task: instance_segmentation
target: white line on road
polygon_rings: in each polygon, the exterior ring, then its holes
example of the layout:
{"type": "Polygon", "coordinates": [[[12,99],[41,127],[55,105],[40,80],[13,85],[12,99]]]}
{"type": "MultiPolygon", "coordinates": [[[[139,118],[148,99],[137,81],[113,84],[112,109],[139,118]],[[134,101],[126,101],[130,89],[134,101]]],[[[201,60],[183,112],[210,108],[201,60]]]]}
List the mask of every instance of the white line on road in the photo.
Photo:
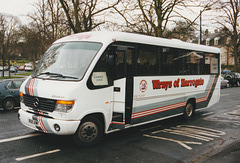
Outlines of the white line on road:
{"type": "Polygon", "coordinates": [[[215,112],[207,112],[209,113],[205,113],[200,116],[205,116],[213,114],[215,112]]]}
{"type": "Polygon", "coordinates": [[[162,137],[150,135],[144,134],[143,136],[152,138],[165,140],[168,141],[175,142],[184,147],[188,149],[188,150],[192,150],[192,148],[186,144],[195,144],[200,145],[203,143],[199,142],[185,141],[176,140],[162,137]]]}
{"type": "Polygon", "coordinates": [[[231,94],[224,94],[220,95],[221,97],[225,96],[229,96],[231,94]]]}
{"type": "Polygon", "coordinates": [[[16,158],[16,161],[20,161],[32,158],[45,155],[58,152],[62,150],[59,149],[54,149],[56,150],[53,150],[45,152],[40,153],[27,156],[23,157],[16,158]]]}
{"type": "Polygon", "coordinates": [[[14,137],[5,139],[0,139],[0,143],[3,143],[13,141],[27,138],[32,137],[38,136],[42,134],[40,133],[35,133],[33,134],[29,134],[27,135],[14,137]]]}

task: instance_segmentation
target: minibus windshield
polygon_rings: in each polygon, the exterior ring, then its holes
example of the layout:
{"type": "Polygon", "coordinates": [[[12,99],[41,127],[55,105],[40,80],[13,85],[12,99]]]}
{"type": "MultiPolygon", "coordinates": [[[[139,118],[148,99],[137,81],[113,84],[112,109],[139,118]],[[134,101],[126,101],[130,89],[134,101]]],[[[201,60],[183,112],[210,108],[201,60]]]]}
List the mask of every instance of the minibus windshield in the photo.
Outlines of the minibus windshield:
{"type": "Polygon", "coordinates": [[[42,58],[38,63],[36,67],[32,73],[32,77],[37,77],[46,79],[65,80],[81,80],[90,64],[93,59],[101,47],[102,45],[101,43],[85,42],[68,42],[66,43],[61,43],[52,45],[46,52],[42,58]]]}

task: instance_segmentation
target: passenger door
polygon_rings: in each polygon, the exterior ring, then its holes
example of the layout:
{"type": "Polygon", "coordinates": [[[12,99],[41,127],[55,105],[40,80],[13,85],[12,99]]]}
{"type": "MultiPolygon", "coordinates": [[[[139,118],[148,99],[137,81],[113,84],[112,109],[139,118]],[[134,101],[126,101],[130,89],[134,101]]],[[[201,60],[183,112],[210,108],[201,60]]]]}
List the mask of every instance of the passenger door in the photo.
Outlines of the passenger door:
{"type": "Polygon", "coordinates": [[[133,59],[134,47],[118,45],[114,48],[115,63],[114,70],[113,84],[114,88],[113,103],[113,122],[118,122],[123,125],[132,123],[131,122],[132,109],[133,93],[133,59]]]}

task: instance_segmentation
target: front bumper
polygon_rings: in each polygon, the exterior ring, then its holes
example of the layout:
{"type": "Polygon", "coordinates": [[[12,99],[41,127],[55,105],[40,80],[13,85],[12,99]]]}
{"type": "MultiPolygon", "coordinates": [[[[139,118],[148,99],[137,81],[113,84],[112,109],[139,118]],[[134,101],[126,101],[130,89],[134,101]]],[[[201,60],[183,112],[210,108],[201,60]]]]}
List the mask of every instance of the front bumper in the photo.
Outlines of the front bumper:
{"type": "Polygon", "coordinates": [[[80,123],[80,121],[76,121],[70,120],[72,121],[63,120],[59,120],[51,118],[49,118],[24,111],[25,110],[20,109],[18,113],[19,113],[19,118],[22,124],[32,129],[46,133],[50,133],[60,135],[71,135],[75,133],[80,123]]]}

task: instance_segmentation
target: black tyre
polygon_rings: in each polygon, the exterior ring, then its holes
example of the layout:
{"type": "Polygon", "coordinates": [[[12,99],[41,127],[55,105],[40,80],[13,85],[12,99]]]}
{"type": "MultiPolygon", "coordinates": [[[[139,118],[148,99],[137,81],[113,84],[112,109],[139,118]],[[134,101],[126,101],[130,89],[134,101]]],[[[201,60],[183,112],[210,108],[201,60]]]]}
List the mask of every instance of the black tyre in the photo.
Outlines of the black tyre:
{"type": "Polygon", "coordinates": [[[3,105],[3,109],[6,110],[13,110],[15,106],[15,100],[11,98],[8,98],[4,100],[3,105]]]}
{"type": "Polygon", "coordinates": [[[194,106],[192,102],[190,101],[188,102],[187,103],[184,109],[184,113],[183,116],[185,120],[189,120],[192,116],[194,112],[194,106]]]}
{"type": "Polygon", "coordinates": [[[82,121],[75,134],[74,135],[74,141],[77,145],[86,146],[90,146],[95,144],[98,143],[101,138],[103,134],[103,129],[102,125],[98,119],[94,117],[90,116],[91,117],[88,117],[82,121]]]}
{"type": "Polygon", "coordinates": [[[240,86],[240,82],[238,80],[236,83],[237,88],[238,87],[240,86]]]}

